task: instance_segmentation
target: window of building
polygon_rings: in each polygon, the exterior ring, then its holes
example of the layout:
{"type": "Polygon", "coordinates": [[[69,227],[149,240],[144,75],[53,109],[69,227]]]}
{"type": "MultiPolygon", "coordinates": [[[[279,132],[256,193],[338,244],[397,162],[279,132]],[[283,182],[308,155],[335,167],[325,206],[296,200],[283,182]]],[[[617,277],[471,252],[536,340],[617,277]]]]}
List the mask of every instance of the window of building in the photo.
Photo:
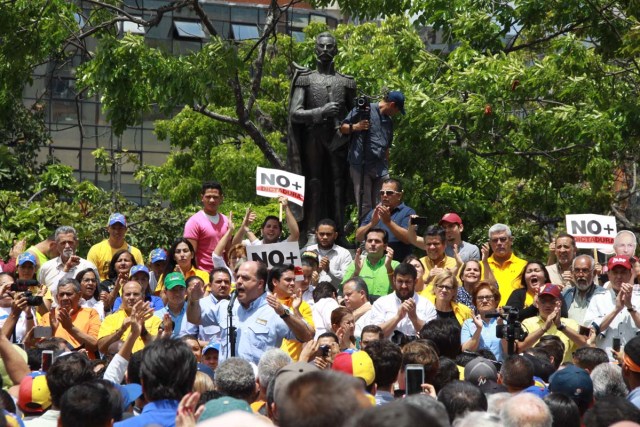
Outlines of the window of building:
{"type": "Polygon", "coordinates": [[[143,35],[147,32],[146,31],[145,27],[141,25],[131,21],[122,21],[121,24],[121,32],[124,33],[129,33],[134,34],[143,35]]]}
{"type": "Polygon", "coordinates": [[[236,40],[242,40],[257,39],[259,38],[259,34],[257,26],[253,25],[232,24],[233,34],[233,38],[236,40]]]}
{"type": "Polygon", "coordinates": [[[206,38],[206,34],[200,22],[194,21],[182,21],[176,20],[172,23],[174,24],[175,37],[178,38],[195,40],[196,39],[200,40],[206,38]]]}

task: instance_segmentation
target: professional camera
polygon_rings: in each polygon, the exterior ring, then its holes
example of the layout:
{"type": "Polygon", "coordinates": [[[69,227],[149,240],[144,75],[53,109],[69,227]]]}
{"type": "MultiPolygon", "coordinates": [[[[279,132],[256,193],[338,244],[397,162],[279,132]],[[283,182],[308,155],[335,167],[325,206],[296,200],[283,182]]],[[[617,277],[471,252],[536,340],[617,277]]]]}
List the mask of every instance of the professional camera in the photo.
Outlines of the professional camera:
{"type": "Polygon", "coordinates": [[[43,297],[41,296],[35,295],[30,291],[26,291],[21,295],[27,298],[27,305],[30,306],[35,306],[35,307],[39,306],[43,304],[43,297]]]}
{"type": "Polygon", "coordinates": [[[369,99],[365,94],[356,98],[356,106],[359,120],[370,120],[370,103],[369,99]]]}
{"type": "Polygon", "coordinates": [[[488,314],[486,318],[501,318],[506,321],[506,324],[498,325],[496,329],[496,337],[500,339],[506,339],[508,344],[508,354],[510,355],[515,353],[515,342],[516,340],[521,342],[525,340],[528,335],[527,331],[523,329],[521,322],[518,319],[519,310],[513,307],[507,306],[503,306],[503,313],[498,313],[488,314]]]}

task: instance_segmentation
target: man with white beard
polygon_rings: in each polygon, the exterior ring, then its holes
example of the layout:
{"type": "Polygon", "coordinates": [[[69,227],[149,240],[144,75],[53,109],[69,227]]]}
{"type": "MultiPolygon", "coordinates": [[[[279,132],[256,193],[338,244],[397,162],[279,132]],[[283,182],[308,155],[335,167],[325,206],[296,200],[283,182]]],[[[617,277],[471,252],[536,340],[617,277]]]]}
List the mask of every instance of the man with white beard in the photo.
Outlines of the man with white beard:
{"type": "Polygon", "coordinates": [[[595,261],[590,255],[579,255],[573,261],[571,269],[572,274],[571,278],[568,282],[569,286],[565,287],[562,295],[568,309],[568,317],[576,321],[579,325],[590,326],[583,323],[586,312],[592,297],[597,294],[606,293],[605,289],[599,286],[594,283],[595,261]]]}

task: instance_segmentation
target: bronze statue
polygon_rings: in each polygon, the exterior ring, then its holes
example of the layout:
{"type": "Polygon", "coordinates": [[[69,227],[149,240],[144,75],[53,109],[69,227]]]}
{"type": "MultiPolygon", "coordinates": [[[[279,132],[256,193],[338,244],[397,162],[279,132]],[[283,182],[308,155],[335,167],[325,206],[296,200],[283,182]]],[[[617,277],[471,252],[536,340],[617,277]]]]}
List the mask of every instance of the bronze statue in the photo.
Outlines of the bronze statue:
{"type": "Polygon", "coordinates": [[[329,33],[320,33],[316,39],[317,70],[297,66],[292,82],[289,109],[288,164],[291,171],[306,176],[306,190],[303,213],[300,209],[293,212],[300,223],[300,232],[309,235],[319,219],[330,218],[336,222],[340,237],[344,237],[345,209],[349,182],[349,170],[347,159],[349,136],[342,135],[339,131],[341,121],[354,106],[356,91],[356,83],[353,78],[336,72],[334,66],[334,58],[338,51],[335,38],[329,33]]]}

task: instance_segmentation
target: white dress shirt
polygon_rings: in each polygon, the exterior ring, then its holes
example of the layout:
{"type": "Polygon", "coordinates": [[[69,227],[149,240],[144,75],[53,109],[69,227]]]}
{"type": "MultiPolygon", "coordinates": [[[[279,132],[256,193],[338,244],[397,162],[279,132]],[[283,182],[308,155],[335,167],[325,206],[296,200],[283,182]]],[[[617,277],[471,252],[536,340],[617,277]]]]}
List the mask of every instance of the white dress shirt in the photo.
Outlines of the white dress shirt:
{"type": "MultiPolygon", "coordinates": [[[[402,302],[394,292],[388,295],[378,298],[374,303],[371,310],[370,324],[374,324],[380,326],[395,316],[402,302]]],[[[416,312],[417,316],[421,321],[428,322],[436,318],[437,314],[434,305],[428,300],[414,293],[413,298],[416,304],[416,312]]],[[[416,331],[407,314],[404,318],[399,321],[394,329],[408,336],[416,336],[419,331],[416,331]]]]}

